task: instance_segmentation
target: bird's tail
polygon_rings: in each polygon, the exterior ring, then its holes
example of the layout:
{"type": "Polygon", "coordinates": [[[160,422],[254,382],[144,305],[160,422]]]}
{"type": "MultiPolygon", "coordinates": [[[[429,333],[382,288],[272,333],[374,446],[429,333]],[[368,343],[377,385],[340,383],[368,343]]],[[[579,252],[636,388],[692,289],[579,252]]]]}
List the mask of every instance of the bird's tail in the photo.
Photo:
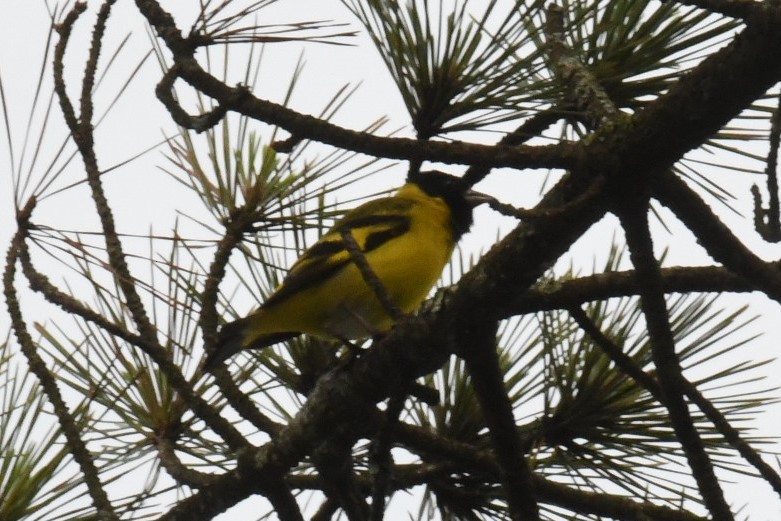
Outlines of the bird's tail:
{"type": "Polygon", "coordinates": [[[253,327],[259,318],[253,314],[221,326],[214,351],[208,355],[205,364],[205,370],[210,371],[240,351],[246,349],[260,349],[291,338],[297,336],[298,332],[283,332],[261,335],[253,334],[253,327]]]}

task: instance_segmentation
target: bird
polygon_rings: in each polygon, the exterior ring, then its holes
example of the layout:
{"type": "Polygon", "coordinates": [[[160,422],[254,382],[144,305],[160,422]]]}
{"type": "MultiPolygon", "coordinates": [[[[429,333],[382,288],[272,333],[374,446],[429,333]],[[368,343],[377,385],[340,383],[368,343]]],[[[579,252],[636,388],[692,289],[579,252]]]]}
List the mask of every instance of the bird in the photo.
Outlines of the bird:
{"type": "Polygon", "coordinates": [[[461,236],[471,228],[473,208],[494,198],[472,190],[462,178],[438,171],[416,172],[393,196],[371,200],[349,211],[294,263],[283,280],[259,308],[247,316],[225,324],[220,328],[214,350],[207,357],[203,367],[210,372],[242,350],[263,348],[302,334],[344,341],[372,336],[389,331],[395,321],[387,300],[404,314],[414,312],[424,300],[439,278],[461,236]],[[370,268],[368,277],[349,248],[350,235],[370,268]],[[378,280],[385,297],[369,284],[372,275],[378,280]]]}

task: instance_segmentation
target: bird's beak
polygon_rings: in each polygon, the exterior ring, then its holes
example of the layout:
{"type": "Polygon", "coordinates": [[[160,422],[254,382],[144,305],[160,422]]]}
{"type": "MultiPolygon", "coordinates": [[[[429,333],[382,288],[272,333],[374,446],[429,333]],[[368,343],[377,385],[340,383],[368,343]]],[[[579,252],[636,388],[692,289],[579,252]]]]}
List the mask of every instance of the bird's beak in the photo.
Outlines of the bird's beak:
{"type": "Polygon", "coordinates": [[[465,195],[465,199],[468,204],[473,208],[485,203],[497,203],[498,201],[493,196],[472,190],[468,190],[465,195]]]}

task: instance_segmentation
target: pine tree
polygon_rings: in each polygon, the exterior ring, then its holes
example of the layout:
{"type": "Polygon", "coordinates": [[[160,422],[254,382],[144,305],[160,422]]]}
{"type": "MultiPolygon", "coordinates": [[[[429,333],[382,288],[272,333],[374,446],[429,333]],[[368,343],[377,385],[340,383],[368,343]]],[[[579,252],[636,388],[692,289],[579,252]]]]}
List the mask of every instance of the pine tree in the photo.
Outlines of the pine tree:
{"type": "MultiPolygon", "coordinates": [[[[777,397],[772,372],[755,319],[781,299],[781,273],[772,258],[781,234],[776,170],[781,124],[777,83],[781,80],[781,2],[744,0],[485,0],[349,0],[326,2],[334,18],[323,22],[291,0],[200,2],[193,17],[185,8],[153,0],[64,3],[50,13],[52,22],[27,128],[19,133],[1,85],[16,217],[4,270],[4,293],[12,330],[0,353],[0,520],[144,519],[179,520],[226,518],[300,520],[409,518],[455,520],[729,520],[740,518],[743,502],[725,486],[743,474],[781,494],[778,464],[757,448],[773,440],[752,430],[758,417],[777,397]],[[447,171],[491,192],[497,201],[478,216],[481,245],[457,253],[439,288],[415,315],[403,317],[387,335],[351,346],[303,336],[256,352],[244,351],[211,375],[201,368],[221,325],[247,313],[272,291],[291,262],[347,209],[388,189],[406,174],[433,168],[447,171]],[[290,75],[260,59],[277,48],[318,49],[322,60],[350,59],[352,46],[373,47],[406,111],[397,131],[382,113],[351,115],[360,85],[324,92],[299,59],[290,75]],[[125,145],[123,131],[105,131],[102,118],[129,100],[134,111],[152,110],[152,95],[165,120],[156,126],[175,130],[154,146],[112,157],[110,147],[125,145]],[[175,220],[147,220],[147,201],[123,199],[112,179],[114,171],[166,203],[175,220]],[[151,50],[129,66],[122,26],[147,23],[151,50]],[[686,265],[678,251],[698,244],[707,263],[686,265]],[[63,223],[73,210],[89,212],[87,227],[71,228],[63,223]],[[321,96],[317,110],[295,96],[301,90],[321,96]],[[86,58],[74,49],[78,37],[90,38],[86,58]],[[341,122],[346,113],[363,122],[360,131],[341,122]],[[153,86],[142,80],[156,60],[153,86]],[[160,168],[141,174],[142,159],[160,168]],[[151,103],[133,101],[134,87],[151,103]]],[[[321,63],[324,85],[330,70],[350,63],[321,63]]],[[[132,112],[121,123],[132,128],[132,112]]]]}

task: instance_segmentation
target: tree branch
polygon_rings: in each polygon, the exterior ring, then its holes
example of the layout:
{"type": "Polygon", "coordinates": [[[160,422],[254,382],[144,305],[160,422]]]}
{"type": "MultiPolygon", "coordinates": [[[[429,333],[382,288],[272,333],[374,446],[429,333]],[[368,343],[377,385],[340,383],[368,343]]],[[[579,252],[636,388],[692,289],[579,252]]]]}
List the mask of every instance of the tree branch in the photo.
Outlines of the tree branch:
{"type": "Polygon", "coordinates": [[[765,262],[748,249],[712,211],[704,201],[683,181],[673,174],[667,174],[654,184],[653,195],[676,215],[696,237],[698,241],[715,260],[753,285],[755,290],[762,291],[774,300],[781,302],[781,274],[775,265],[765,262]]]}
{"type": "Polygon", "coordinates": [[[699,146],[774,85],[781,79],[781,53],[777,52],[781,45],[781,9],[772,3],[762,2],[757,4],[747,21],[746,28],[727,45],[709,56],[672,86],[668,91],[635,115],[621,132],[601,131],[590,141],[588,149],[593,155],[594,164],[608,165],[615,176],[632,177],[657,177],[660,181],[671,166],[689,151],[699,146]]]}
{"type": "Polygon", "coordinates": [[[178,484],[197,489],[213,484],[219,476],[218,474],[200,472],[187,467],[176,454],[176,449],[174,440],[169,437],[167,433],[163,433],[155,438],[154,443],[158,450],[158,455],[160,463],[168,473],[178,484]]]}
{"type": "Polygon", "coordinates": [[[532,474],[517,433],[513,407],[505,389],[496,343],[497,322],[471,323],[464,329],[465,335],[459,335],[456,351],[465,361],[489,431],[498,463],[502,471],[503,482],[512,520],[539,520],[539,511],[536,498],[532,491],[532,474]]]}
{"type": "Polygon", "coordinates": [[[383,307],[386,313],[396,322],[400,321],[405,315],[392,300],[382,282],[373,270],[349,228],[345,228],[341,233],[341,238],[350,256],[351,261],[356,265],[364,281],[373,292],[383,307]]]}
{"type": "MultiPolygon", "coordinates": [[[[599,273],[561,281],[544,282],[529,289],[520,295],[501,312],[501,318],[547,310],[566,309],[589,302],[638,295],[635,270],[599,273]]],[[[674,267],[661,269],[662,289],[665,293],[750,292],[754,291],[754,286],[741,277],[722,267],[713,266],[703,267],[674,267]]]]}
{"type": "Polygon", "coordinates": [[[585,113],[586,118],[591,128],[598,129],[617,120],[621,114],[600,84],[598,80],[578,59],[573,51],[567,46],[564,36],[564,10],[559,6],[552,3],[547,6],[545,31],[546,43],[550,52],[550,62],[558,78],[567,90],[568,101],[572,103],[585,113]]]}
{"type": "Polygon", "coordinates": [[[776,106],[771,117],[771,126],[769,138],[769,148],[765,171],[769,200],[767,209],[763,208],[759,189],[756,184],[752,186],[751,191],[754,201],[754,211],[755,229],[767,242],[781,242],[781,212],[779,199],[778,168],[778,154],[781,141],[781,91],[777,98],[776,106]]]}
{"type": "MultiPolygon", "coordinates": [[[[174,20],[155,0],[135,0],[138,9],[154,28],[159,36],[173,53],[176,66],[170,70],[194,88],[217,101],[222,110],[231,110],[260,121],[283,128],[299,139],[309,139],[344,149],[379,157],[421,161],[425,160],[453,164],[493,166],[506,166],[520,168],[570,168],[577,162],[579,147],[567,144],[531,147],[494,146],[460,142],[450,143],[403,138],[380,137],[368,133],[349,130],[327,122],[319,118],[299,113],[280,105],[254,97],[244,86],[230,87],[203,69],[193,56],[193,47],[176,27],[174,20]]],[[[166,77],[166,84],[172,84],[172,78],[166,77]]],[[[183,118],[179,123],[185,125],[189,122],[183,118]]],[[[172,115],[181,114],[177,109],[172,115]]]]}
{"type": "MultiPolygon", "coordinates": [[[[733,427],[722,413],[707,399],[700,393],[696,386],[682,375],[681,382],[685,394],[706,416],[732,447],[749,463],[756,468],[759,473],[781,497],[781,476],[768,464],[762,459],[761,455],[742,438],[738,430],[733,427]]],[[[651,393],[656,400],[663,404],[665,397],[660,386],[652,376],[644,372],[641,368],[598,328],[581,308],[570,308],[569,312],[578,324],[616,365],[623,373],[629,376],[651,393]]]]}
{"type": "Polygon", "coordinates": [[[754,0],[673,0],[678,4],[694,6],[711,12],[723,14],[730,17],[744,19],[756,14],[758,7],[758,3],[754,0]]]}
{"type": "Polygon", "coordinates": [[[658,264],[654,256],[652,241],[648,227],[647,214],[647,200],[639,196],[623,202],[619,217],[624,228],[632,262],[636,270],[642,308],[645,317],[652,349],[653,359],[661,382],[662,402],[667,408],[677,438],[681,444],[705,504],[715,521],[732,521],[734,518],[724,498],[723,493],[699,434],[693,424],[687,405],[683,399],[682,372],[670,326],[668,312],[663,293],[660,289],[661,279],[658,264]]]}
{"type": "Polygon", "coordinates": [[[406,399],[406,392],[389,398],[385,413],[376,434],[372,440],[369,455],[370,473],[372,477],[371,506],[370,521],[383,521],[386,505],[386,498],[391,492],[391,483],[393,476],[394,466],[393,457],[391,452],[395,439],[396,430],[399,423],[399,416],[403,410],[406,399]]]}
{"type": "MultiPolygon", "coordinates": [[[[22,265],[23,271],[29,282],[32,290],[41,293],[47,301],[59,307],[68,313],[77,316],[140,349],[152,359],[181,397],[210,428],[224,438],[232,449],[236,450],[246,445],[246,441],[236,428],[219,415],[209,404],[196,394],[172,359],[156,341],[151,343],[140,336],[131,333],[119,325],[112,322],[53,285],[46,276],[36,270],[32,264],[26,243],[22,241],[19,247],[18,255],[22,265]]],[[[263,424],[270,428],[269,424],[263,424]]]]}
{"type": "Polygon", "coordinates": [[[336,436],[327,440],[311,452],[311,458],[315,465],[324,485],[323,489],[329,499],[333,501],[341,507],[349,521],[365,521],[369,519],[371,510],[365,499],[364,495],[360,493],[356,485],[353,470],[352,448],[353,440],[349,437],[336,436]]]}
{"type": "Polygon", "coordinates": [[[91,97],[97,60],[100,53],[103,34],[113,1],[106,1],[101,7],[93,33],[92,43],[82,85],[81,114],[77,116],[68,97],[63,76],[63,61],[72,25],[81,11],[80,4],[75,4],[74,8],[63,23],[58,28],[60,39],[55,48],[54,59],[54,87],[66,122],[84,163],[87,179],[101,224],[106,245],[106,252],[114,275],[127,300],[127,305],[142,336],[148,343],[156,342],[157,333],[136,290],[134,279],[129,271],[122,245],[117,233],[112,211],[104,192],[94,149],[91,97]]]}
{"type": "Polygon", "coordinates": [[[14,333],[27,360],[31,372],[35,374],[52,406],[67,443],[69,449],[81,471],[91,500],[100,517],[110,520],[120,520],[117,515],[102,485],[94,459],[81,436],[77,423],[64,400],[56,380],[37,351],[37,346],[28,331],[24,320],[14,282],[16,271],[16,264],[28,229],[30,215],[35,205],[35,199],[31,198],[26,205],[17,215],[17,231],[12,240],[6,258],[6,265],[3,276],[4,293],[14,333]]]}
{"type": "MultiPolygon", "coordinates": [[[[643,520],[666,521],[706,521],[702,518],[685,511],[634,500],[627,497],[599,492],[589,492],[551,481],[539,476],[533,476],[533,486],[542,503],[553,505],[583,514],[608,517],[612,519],[631,521],[643,520]]],[[[405,465],[397,465],[394,470],[393,486],[400,489],[428,484],[441,476],[448,476],[455,472],[468,472],[478,475],[488,483],[495,483],[502,471],[495,458],[486,451],[482,451],[468,444],[448,439],[426,431],[427,444],[442,462],[405,465]]],[[[302,490],[322,490],[324,484],[319,476],[295,474],[287,478],[292,487],[302,490]]],[[[402,424],[402,431],[415,431],[415,440],[420,440],[421,428],[402,424]]],[[[356,480],[363,488],[368,488],[370,477],[359,475],[356,480]]],[[[321,508],[326,512],[334,512],[326,502],[321,508]]],[[[321,519],[330,519],[325,513],[321,519]]]]}
{"type": "Polygon", "coordinates": [[[82,4],[75,4],[74,9],[58,29],[60,36],[54,55],[55,90],[68,126],[84,163],[88,182],[101,224],[106,245],[106,251],[113,274],[126,299],[127,306],[140,333],[141,343],[133,344],[142,349],[155,361],[171,383],[198,415],[235,450],[246,446],[247,442],[237,429],[227,422],[200,397],[196,395],[174,362],[171,353],[159,345],[156,329],[149,318],[144,305],[137,291],[133,277],[130,272],[116,228],[112,210],[105,195],[94,149],[93,132],[91,117],[92,111],[91,95],[93,82],[103,34],[113,1],[106,1],[100,10],[94,31],[87,67],[82,83],[81,115],[77,118],[67,94],[63,78],[63,61],[72,26],[78,15],[83,9],[82,4]]]}

